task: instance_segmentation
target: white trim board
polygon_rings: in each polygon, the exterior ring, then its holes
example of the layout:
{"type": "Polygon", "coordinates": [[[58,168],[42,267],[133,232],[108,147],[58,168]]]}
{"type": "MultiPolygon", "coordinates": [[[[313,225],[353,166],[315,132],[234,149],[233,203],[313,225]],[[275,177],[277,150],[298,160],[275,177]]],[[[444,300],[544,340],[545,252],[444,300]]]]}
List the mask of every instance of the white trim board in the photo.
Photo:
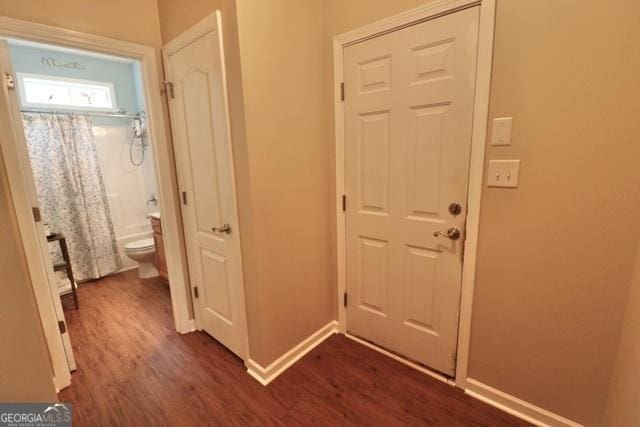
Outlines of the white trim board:
{"type": "MultiPolygon", "coordinates": [[[[172,153],[172,146],[165,132],[164,117],[160,92],[159,65],[155,49],[151,47],[56,27],[0,16],[0,38],[10,39],[14,38],[69,48],[139,60],[145,99],[149,136],[154,152],[155,168],[161,202],[160,208],[167,251],[166,255],[169,275],[169,284],[171,291],[172,309],[176,330],[180,333],[186,333],[193,330],[193,320],[189,314],[190,296],[187,292],[188,274],[180,212],[180,208],[173,170],[172,153]]],[[[21,233],[25,251],[31,264],[38,262],[46,264],[40,251],[37,236],[33,233],[21,233]]],[[[9,167],[7,169],[13,193],[28,195],[26,180],[34,178],[25,175],[21,168],[9,167]]],[[[31,202],[26,196],[14,199],[15,209],[20,223],[25,224],[33,223],[31,212],[31,202]]],[[[53,308],[43,305],[38,305],[44,329],[57,329],[57,324],[49,325],[53,308]]],[[[5,164],[22,164],[18,155],[12,151],[11,156],[5,156],[5,164]]],[[[61,349],[54,346],[48,346],[53,359],[59,356],[61,349]]],[[[55,384],[60,389],[70,383],[66,379],[55,384]]]]}
{"type": "Polygon", "coordinates": [[[266,386],[296,362],[332,335],[338,332],[336,321],[331,321],[287,352],[268,366],[264,367],[249,358],[246,362],[247,373],[257,380],[263,385],[266,386]]]}
{"type": "Polygon", "coordinates": [[[473,397],[499,409],[535,425],[543,427],[552,426],[583,427],[582,425],[573,421],[539,407],[496,389],[471,378],[467,378],[465,393],[473,397]]]}
{"type": "Polygon", "coordinates": [[[334,42],[338,42],[341,46],[345,47],[375,37],[407,27],[411,26],[465,9],[474,6],[481,5],[485,0],[438,0],[416,8],[411,9],[339,35],[334,37],[334,42]]]}
{"type": "Polygon", "coordinates": [[[343,80],[343,49],[348,46],[367,39],[464,9],[480,5],[480,19],[478,41],[478,53],[471,150],[465,242],[458,341],[458,353],[456,369],[455,385],[464,389],[466,384],[471,322],[472,303],[475,278],[477,246],[487,128],[495,20],[496,0],[439,0],[421,7],[413,9],[337,36],[333,40],[334,64],[334,108],[336,153],[336,205],[338,292],[338,328],[341,333],[346,333],[346,309],[341,302],[346,289],[345,214],[342,210],[342,196],[345,192],[344,161],[344,111],[341,96],[341,84],[343,80]]]}

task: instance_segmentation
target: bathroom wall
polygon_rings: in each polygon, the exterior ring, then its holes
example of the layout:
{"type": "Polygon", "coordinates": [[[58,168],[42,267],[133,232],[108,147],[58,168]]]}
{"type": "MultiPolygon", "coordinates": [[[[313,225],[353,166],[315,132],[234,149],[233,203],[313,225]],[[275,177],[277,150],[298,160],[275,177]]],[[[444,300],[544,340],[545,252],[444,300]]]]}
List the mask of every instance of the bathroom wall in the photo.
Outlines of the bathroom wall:
{"type": "MultiPolygon", "coordinates": [[[[153,165],[147,151],[143,165],[136,167],[129,160],[130,141],[132,137],[132,133],[127,123],[123,125],[93,126],[94,137],[108,198],[116,235],[124,269],[135,267],[136,263],[124,255],[124,245],[131,241],[152,236],[150,222],[147,215],[150,210],[157,211],[157,206],[147,206],[146,202],[152,192],[148,188],[147,181],[152,179],[155,184],[155,178],[144,173],[146,165],[153,165]]],[[[134,150],[134,156],[139,156],[138,152],[134,150]]]]}
{"type": "MultiPolygon", "coordinates": [[[[146,151],[144,163],[138,167],[133,165],[130,160],[130,143],[132,139],[131,119],[92,117],[94,137],[114,224],[116,236],[122,257],[123,269],[135,267],[135,263],[124,255],[124,245],[131,241],[151,236],[150,222],[147,218],[148,212],[158,212],[158,206],[145,203],[152,194],[158,195],[151,150],[146,151]]],[[[81,55],[66,51],[11,42],[10,47],[13,64],[17,73],[21,72],[98,81],[113,82],[115,91],[117,107],[132,113],[144,110],[144,103],[139,62],[125,59],[81,55]],[[54,57],[59,64],[74,62],[81,64],[84,69],[61,68],[45,66],[42,58],[54,57]]],[[[140,158],[140,150],[134,145],[133,156],[137,163],[140,158]]]]}
{"type": "MultiPolygon", "coordinates": [[[[159,191],[155,175],[155,167],[153,159],[154,155],[152,145],[149,140],[145,160],[140,167],[143,175],[148,195],[154,194],[159,200],[159,191]]],[[[139,60],[132,63],[132,72],[134,85],[136,105],[135,111],[145,111],[145,99],[143,89],[142,72],[139,60]]],[[[149,205],[149,210],[155,212],[159,212],[159,204],[155,205],[149,205]]]]}

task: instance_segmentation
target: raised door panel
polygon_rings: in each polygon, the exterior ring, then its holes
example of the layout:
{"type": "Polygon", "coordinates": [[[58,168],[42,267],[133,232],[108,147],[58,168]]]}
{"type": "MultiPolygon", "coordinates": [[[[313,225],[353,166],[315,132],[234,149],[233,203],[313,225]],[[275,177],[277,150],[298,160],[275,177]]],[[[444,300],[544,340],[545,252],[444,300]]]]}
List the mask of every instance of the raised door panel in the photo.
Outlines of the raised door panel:
{"type": "Polygon", "coordinates": [[[221,222],[220,201],[220,193],[217,170],[217,163],[211,118],[212,110],[209,97],[204,95],[211,93],[210,79],[207,69],[191,68],[182,78],[180,88],[182,92],[182,97],[185,101],[184,106],[184,117],[186,130],[189,141],[188,147],[191,177],[193,184],[193,201],[197,230],[210,235],[212,226],[221,222]],[[197,143],[204,140],[209,143],[197,143]]]}
{"type": "Polygon", "coordinates": [[[359,181],[360,209],[360,214],[373,214],[384,215],[388,213],[389,192],[390,142],[390,113],[386,111],[360,115],[360,121],[358,153],[358,166],[360,173],[359,181]]]}
{"type": "Polygon", "coordinates": [[[412,50],[414,62],[411,68],[415,76],[412,81],[412,85],[427,83],[431,83],[437,80],[450,79],[453,77],[450,70],[453,61],[453,44],[456,37],[452,37],[412,47],[412,50]]]}
{"type": "Polygon", "coordinates": [[[201,249],[200,257],[202,265],[204,285],[200,296],[205,302],[205,309],[211,314],[226,323],[232,324],[233,318],[230,301],[229,284],[226,259],[218,254],[201,249]]]}
{"type": "Polygon", "coordinates": [[[406,246],[406,257],[405,282],[403,298],[404,303],[402,324],[424,334],[437,335],[434,325],[434,306],[437,304],[435,290],[438,281],[439,259],[439,253],[428,249],[406,246]]]}
{"type": "Polygon", "coordinates": [[[446,105],[410,108],[410,133],[407,140],[408,146],[406,158],[406,186],[408,205],[407,218],[411,220],[429,220],[439,217],[442,193],[442,163],[444,120],[447,110],[446,105]]]}
{"type": "Polygon", "coordinates": [[[364,94],[381,91],[388,90],[391,88],[391,55],[385,55],[383,56],[364,60],[358,63],[358,86],[359,94],[364,94]]]}
{"type": "Polygon", "coordinates": [[[360,271],[359,277],[360,299],[357,303],[358,308],[386,318],[388,287],[388,266],[389,260],[388,247],[387,242],[384,241],[360,237],[359,261],[360,271]]]}

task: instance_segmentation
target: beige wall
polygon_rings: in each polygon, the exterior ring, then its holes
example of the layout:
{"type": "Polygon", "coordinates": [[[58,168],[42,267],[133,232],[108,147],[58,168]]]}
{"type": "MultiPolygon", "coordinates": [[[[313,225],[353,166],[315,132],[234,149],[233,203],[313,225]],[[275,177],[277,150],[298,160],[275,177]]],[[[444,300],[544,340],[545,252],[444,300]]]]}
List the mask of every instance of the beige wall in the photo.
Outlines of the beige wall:
{"type": "MultiPolygon", "coordinates": [[[[519,190],[485,189],[482,207],[476,290],[474,301],[470,369],[471,377],[532,403],[587,425],[601,424],[640,233],[640,208],[638,162],[640,155],[640,96],[640,51],[636,48],[640,35],[640,3],[633,0],[618,1],[615,8],[605,8],[600,1],[498,1],[490,117],[514,116],[514,146],[487,149],[488,158],[514,158],[522,160],[521,184],[519,190]]],[[[332,0],[331,5],[330,35],[334,35],[427,2],[416,0],[332,0]]]]}
{"type": "MultiPolygon", "coordinates": [[[[0,300],[0,385],[0,402],[49,401],[57,401],[53,380],[53,373],[33,291],[29,284],[28,272],[23,251],[19,249],[19,236],[17,232],[17,221],[13,213],[13,208],[5,170],[0,170],[0,235],[2,239],[0,246],[0,286],[2,293],[0,300]]],[[[0,164],[4,164],[1,152],[0,154],[0,164]]]]}
{"type": "Polygon", "coordinates": [[[514,116],[513,146],[488,148],[488,158],[522,158],[521,182],[519,190],[486,189],[483,196],[476,287],[473,315],[470,376],[542,407],[588,425],[599,425],[602,417],[640,238],[640,175],[638,171],[640,127],[640,52],[636,46],[640,36],[640,3],[634,0],[617,1],[614,8],[603,7],[600,1],[572,1],[535,0],[515,2],[498,1],[490,117],[514,116]]]}
{"type": "Polygon", "coordinates": [[[328,46],[325,39],[325,2],[321,0],[237,0],[238,21],[251,187],[256,257],[255,263],[257,281],[249,287],[251,358],[265,366],[334,318],[334,294],[331,284],[331,265],[329,233],[331,213],[327,204],[332,183],[329,171],[331,140],[328,132],[326,103],[331,94],[327,92],[325,71],[328,66],[328,46]]]}
{"type": "Polygon", "coordinates": [[[31,0],[27,1],[13,0],[3,0],[0,4],[0,15],[74,30],[156,47],[160,46],[160,32],[158,26],[158,14],[156,0],[81,0],[31,0]]]}
{"type": "Polygon", "coordinates": [[[611,383],[605,419],[605,425],[609,427],[640,427],[640,247],[639,249],[636,264],[635,273],[632,283],[622,336],[620,342],[617,359],[611,383]]]}
{"type": "Polygon", "coordinates": [[[223,16],[223,26],[228,21],[232,21],[235,27],[235,0],[190,0],[187,2],[178,2],[174,0],[157,0],[161,32],[163,45],[167,43],[216,10],[220,10],[223,16]]]}

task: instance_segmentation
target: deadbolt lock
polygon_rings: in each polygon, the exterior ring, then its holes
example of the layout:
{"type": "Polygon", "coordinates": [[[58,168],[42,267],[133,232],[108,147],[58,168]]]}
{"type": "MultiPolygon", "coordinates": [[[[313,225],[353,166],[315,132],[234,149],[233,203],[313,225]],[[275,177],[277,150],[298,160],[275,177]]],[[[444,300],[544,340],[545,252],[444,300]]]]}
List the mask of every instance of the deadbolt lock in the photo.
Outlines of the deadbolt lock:
{"type": "Polygon", "coordinates": [[[462,206],[458,203],[454,203],[451,203],[448,208],[449,212],[453,215],[459,215],[462,211],[462,206]]]}

